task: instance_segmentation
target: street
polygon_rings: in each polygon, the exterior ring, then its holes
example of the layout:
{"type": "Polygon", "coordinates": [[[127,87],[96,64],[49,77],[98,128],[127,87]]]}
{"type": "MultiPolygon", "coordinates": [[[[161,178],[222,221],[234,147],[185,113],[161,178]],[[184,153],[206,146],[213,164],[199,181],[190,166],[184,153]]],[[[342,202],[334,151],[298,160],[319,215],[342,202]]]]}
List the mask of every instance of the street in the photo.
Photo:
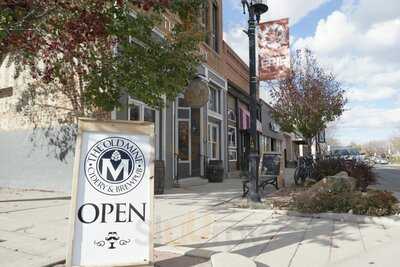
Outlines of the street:
{"type": "Polygon", "coordinates": [[[376,188],[395,192],[400,192],[400,166],[398,165],[377,165],[373,168],[378,177],[377,178],[378,183],[372,187],[376,188]]]}

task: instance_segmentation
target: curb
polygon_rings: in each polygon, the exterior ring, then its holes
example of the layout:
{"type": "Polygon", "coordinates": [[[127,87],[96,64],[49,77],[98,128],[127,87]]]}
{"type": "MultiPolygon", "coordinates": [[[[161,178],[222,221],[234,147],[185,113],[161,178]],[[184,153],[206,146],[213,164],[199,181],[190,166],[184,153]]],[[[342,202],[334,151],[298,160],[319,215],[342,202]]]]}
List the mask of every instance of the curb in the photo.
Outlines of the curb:
{"type": "Polygon", "coordinates": [[[66,259],[61,259],[56,261],[55,261],[51,263],[44,265],[40,266],[43,267],[52,267],[58,265],[64,264],[66,263],[66,259]]]}
{"type": "Polygon", "coordinates": [[[39,198],[21,199],[14,199],[4,200],[0,200],[0,203],[15,202],[35,201],[41,201],[58,200],[69,200],[72,198],[69,196],[63,196],[65,197],[60,196],[62,197],[57,197],[39,198]]]}
{"type": "Polygon", "coordinates": [[[328,219],[336,221],[354,223],[366,224],[389,225],[400,225],[400,216],[396,215],[384,217],[378,217],[362,215],[349,214],[345,213],[328,213],[312,214],[308,214],[292,211],[276,211],[277,214],[279,214],[296,217],[304,217],[320,219],[328,219]]]}
{"type": "Polygon", "coordinates": [[[320,219],[326,219],[343,222],[356,223],[366,224],[389,225],[400,225],[400,215],[385,216],[379,217],[373,216],[359,215],[343,213],[314,213],[310,214],[287,210],[281,210],[259,209],[237,208],[229,208],[231,209],[243,211],[244,210],[250,210],[254,212],[267,212],[273,214],[283,215],[295,217],[300,217],[320,219]]]}

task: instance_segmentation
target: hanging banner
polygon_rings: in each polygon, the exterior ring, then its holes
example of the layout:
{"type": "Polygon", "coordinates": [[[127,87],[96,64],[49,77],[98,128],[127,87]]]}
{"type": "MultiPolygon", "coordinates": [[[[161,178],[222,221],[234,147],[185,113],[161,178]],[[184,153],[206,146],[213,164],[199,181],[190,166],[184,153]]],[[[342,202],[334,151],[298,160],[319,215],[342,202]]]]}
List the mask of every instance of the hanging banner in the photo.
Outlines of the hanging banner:
{"type": "Polygon", "coordinates": [[[259,77],[261,81],[280,79],[285,77],[290,68],[289,36],[289,21],[287,18],[274,21],[264,22],[259,25],[258,39],[259,55],[259,77]]]}
{"type": "Polygon", "coordinates": [[[70,220],[71,224],[70,238],[67,259],[67,266],[120,266],[149,265],[153,263],[153,213],[154,125],[150,123],[143,123],[119,121],[99,121],[88,119],[80,119],[75,158],[72,191],[70,220]]]}

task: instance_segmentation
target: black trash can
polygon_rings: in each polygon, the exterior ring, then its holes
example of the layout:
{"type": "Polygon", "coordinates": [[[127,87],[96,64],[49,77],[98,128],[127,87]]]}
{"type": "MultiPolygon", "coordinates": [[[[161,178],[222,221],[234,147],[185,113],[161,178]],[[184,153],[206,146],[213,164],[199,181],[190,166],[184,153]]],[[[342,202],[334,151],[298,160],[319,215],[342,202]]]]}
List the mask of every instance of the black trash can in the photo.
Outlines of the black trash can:
{"type": "Polygon", "coordinates": [[[208,163],[206,173],[206,177],[207,177],[209,182],[212,183],[219,183],[223,182],[224,172],[223,161],[221,160],[210,160],[208,163]]]}
{"type": "Polygon", "coordinates": [[[162,194],[164,193],[165,183],[165,165],[163,160],[155,160],[154,164],[155,168],[154,187],[154,193],[157,195],[162,194]]]}

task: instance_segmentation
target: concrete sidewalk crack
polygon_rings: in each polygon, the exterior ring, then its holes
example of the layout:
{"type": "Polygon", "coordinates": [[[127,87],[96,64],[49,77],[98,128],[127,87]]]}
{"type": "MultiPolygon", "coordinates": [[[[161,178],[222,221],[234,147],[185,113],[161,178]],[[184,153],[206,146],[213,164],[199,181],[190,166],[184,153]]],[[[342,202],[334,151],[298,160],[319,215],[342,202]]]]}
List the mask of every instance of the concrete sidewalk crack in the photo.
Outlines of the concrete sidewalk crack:
{"type": "Polygon", "coordinates": [[[256,213],[254,212],[250,214],[246,214],[245,216],[235,223],[225,228],[221,231],[216,234],[210,238],[198,248],[201,248],[207,243],[220,235],[225,232],[226,232],[226,230],[231,228],[236,225],[240,223],[244,220],[254,215],[256,213]]]}
{"type": "Polygon", "coordinates": [[[367,252],[366,244],[365,243],[364,238],[361,231],[360,226],[361,225],[357,224],[358,230],[359,230],[360,238],[364,251],[367,252]]]}
{"type": "MultiPolygon", "coordinates": [[[[216,223],[217,220],[213,220],[213,221],[205,225],[201,225],[203,226],[197,228],[192,231],[177,238],[167,242],[164,244],[169,244],[174,242],[184,237],[188,236],[197,231],[203,228],[213,224],[216,223]]],[[[223,216],[220,218],[218,219],[224,219],[230,216],[233,216],[234,214],[235,213],[230,213],[230,214],[223,216]]]]}
{"type": "MultiPolygon", "coordinates": [[[[241,244],[251,235],[258,229],[264,225],[259,225],[256,227],[254,227],[254,229],[248,232],[242,240],[241,240],[236,244],[229,250],[230,252],[234,250],[234,248],[235,248],[241,244]]],[[[268,218],[263,219],[262,222],[263,223],[267,221],[268,219],[273,218],[273,214],[271,214],[266,217],[268,218]]]]}
{"type": "Polygon", "coordinates": [[[288,266],[289,267],[291,267],[294,259],[299,249],[299,248],[302,244],[302,243],[304,240],[307,233],[314,218],[312,217],[311,217],[304,232],[303,233],[301,240],[298,243],[294,252],[289,261],[288,266]]]}

